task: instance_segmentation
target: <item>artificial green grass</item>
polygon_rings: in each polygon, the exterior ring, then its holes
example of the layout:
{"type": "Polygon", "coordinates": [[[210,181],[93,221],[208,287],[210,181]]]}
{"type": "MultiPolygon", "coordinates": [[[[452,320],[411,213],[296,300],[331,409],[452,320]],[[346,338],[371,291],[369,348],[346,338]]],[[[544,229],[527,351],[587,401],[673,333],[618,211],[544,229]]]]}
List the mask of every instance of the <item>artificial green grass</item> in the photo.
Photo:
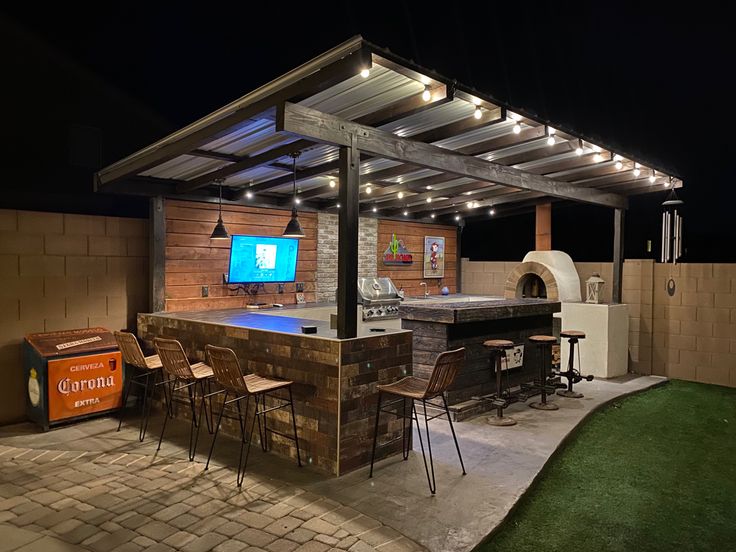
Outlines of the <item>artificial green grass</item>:
{"type": "Polygon", "coordinates": [[[548,464],[535,485],[497,532],[476,548],[476,552],[634,551],[736,551],[736,389],[677,381],[622,399],[591,415],[578,432],[548,464]]]}

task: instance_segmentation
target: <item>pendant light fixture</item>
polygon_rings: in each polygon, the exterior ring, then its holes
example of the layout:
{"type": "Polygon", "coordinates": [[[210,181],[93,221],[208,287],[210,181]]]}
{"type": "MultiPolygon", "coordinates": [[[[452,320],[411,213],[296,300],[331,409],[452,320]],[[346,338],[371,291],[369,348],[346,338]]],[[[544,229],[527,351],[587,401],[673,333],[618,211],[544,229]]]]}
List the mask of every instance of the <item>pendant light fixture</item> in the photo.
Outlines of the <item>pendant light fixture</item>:
{"type": "Polygon", "coordinates": [[[224,225],[222,218],[222,186],[223,180],[217,180],[218,187],[219,191],[219,211],[218,220],[216,224],[210,237],[211,240],[220,240],[229,239],[229,235],[224,225]]]}
{"type": "Polygon", "coordinates": [[[297,199],[296,176],[296,160],[299,156],[301,152],[295,152],[290,154],[293,160],[293,198],[294,202],[292,208],[291,218],[286,227],[282,235],[285,237],[301,238],[305,236],[298,219],[297,208],[296,209],[297,199]]]}

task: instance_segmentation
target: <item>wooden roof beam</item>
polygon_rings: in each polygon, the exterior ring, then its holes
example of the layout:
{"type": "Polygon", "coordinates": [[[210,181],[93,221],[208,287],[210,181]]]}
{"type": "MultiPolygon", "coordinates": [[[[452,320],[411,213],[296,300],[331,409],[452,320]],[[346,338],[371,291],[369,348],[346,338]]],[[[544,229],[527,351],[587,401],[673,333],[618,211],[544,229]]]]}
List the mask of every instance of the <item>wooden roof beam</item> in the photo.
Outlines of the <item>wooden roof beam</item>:
{"type": "Polygon", "coordinates": [[[544,177],[486,161],[435,146],[396,136],[390,133],[345,120],[335,116],[285,101],[278,109],[276,130],[319,142],[342,146],[353,146],[366,153],[461,176],[472,178],[510,187],[543,193],[551,196],[615,208],[625,208],[627,204],[626,197],[585,188],[581,188],[544,177]]]}

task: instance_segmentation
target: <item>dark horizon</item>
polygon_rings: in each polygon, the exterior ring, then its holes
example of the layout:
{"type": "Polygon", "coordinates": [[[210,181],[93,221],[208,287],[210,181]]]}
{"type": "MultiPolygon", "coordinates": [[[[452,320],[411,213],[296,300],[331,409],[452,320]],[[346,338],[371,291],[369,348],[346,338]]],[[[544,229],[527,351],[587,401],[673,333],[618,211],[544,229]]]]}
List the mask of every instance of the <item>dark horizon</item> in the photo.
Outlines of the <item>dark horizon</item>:
{"type": "MultiPolygon", "coordinates": [[[[93,12],[56,5],[40,13],[31,6],[15,6],[5,13],[61,52],[157,114],[175,130],[284,73],[351,36],[361,33],[367,40],[518,107],[591,136],[674,170],[686,183],[680,195],[686,202],[685,227],[686,260],[713,262],[736,261],[736,229],[729,219],[736,193],[728,185],[727,164],[735,152],[728,138],[727,101],[736,96],[736,84],[728,72],[734,51],[723,14],[672,7],[665,11],[637,4],[616,8],[595,6],[569,7],[546,2],[523,6],[516,12],[497,6],[448,5],[441,10],[411,6],[405,1],[382,7],[373,3],[369,9],[342,2],[312,10],[309,6],[282,10],[277,17],[264,8],[234,6],[209,12],[181,7],[103,7],[93,12]]],[[[553,211],[553,247],[567,251],[578,261],[609,261],[612,248],[612,215],[593,206],[558,204],[553,211]]],[[[528,214],[469,223],[464,230],[463,255],[491,260],[519,258],[533,246],[534,227],[528,214]]],[[[633,197],[627,218],[626,257],[657,257],[657,251],[646,253],[646,241],[658,239],[662,192],[633,197]]],[[[123,149],[128,153],[151,142],[158,131],[133,129],[123,149]]],[[[25,124],[35,126],[43,121],[43,112],[35,112],[25,124]]],[[[89,194],[90,181],[83,182],[76,191],[89,194]]],[[[74,91],[61,85],[56,94],[74,91]]],[[[13,53],[23,59],[23,50],[13,53]]]]}

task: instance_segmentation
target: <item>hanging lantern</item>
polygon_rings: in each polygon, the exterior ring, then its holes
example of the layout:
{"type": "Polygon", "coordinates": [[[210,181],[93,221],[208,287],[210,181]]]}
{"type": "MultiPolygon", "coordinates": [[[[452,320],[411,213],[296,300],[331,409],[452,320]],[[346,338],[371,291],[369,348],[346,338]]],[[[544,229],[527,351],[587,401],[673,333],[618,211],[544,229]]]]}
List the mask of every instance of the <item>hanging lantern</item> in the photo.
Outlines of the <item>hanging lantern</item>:
{"type": "Polygon", "coordinates": [[[598,304],[602,302],[602,289],[605,282],[598,273],[594,273],[591,277],[586,280],[586,286],[587,292],[586,303],[591,303],[598,304]]]}
{"type": "Polygon", "coordinates": [[[662,237],[661,262],[664,263],[672,262],[674,264],[681,258],[682,254],[683,222],[682,215],[684,203],[677,195],[673,187],[663,204],[662,225],[662,237]]]}

